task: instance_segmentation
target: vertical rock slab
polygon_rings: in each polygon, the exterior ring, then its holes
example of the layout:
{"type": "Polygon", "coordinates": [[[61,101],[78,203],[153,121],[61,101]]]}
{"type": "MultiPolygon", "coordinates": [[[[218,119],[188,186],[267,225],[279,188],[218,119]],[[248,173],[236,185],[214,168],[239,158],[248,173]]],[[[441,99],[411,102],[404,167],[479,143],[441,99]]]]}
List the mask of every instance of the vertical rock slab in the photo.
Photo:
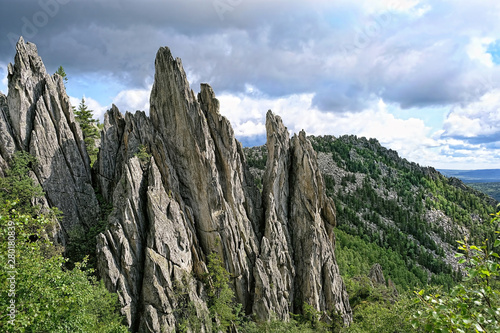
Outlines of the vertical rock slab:
{"type": "Polygon", "coordinates": [[[9,117],[7,97],[0,92],[0,176],[4,176],[5,172],[8,167],[8,161],[16,149],[16,145],[9,117]]]}
{"type": "Polygon", "coordinates": [[[133,326],[140,310],[140,300],[143,277],[143,271],[146,240],[146,233],[148,222],[146,214],[146,204],[145,200],[146,186],[139,158],[132,158],[125,166],[114,192],[113,203],[113,210],[108,219],[110,226],[106,232],[98,236],[97,246],[98,270],[108,289],[118,293],[122,307],[121,312],[125,317],[129,326],[133,326]]]}
{"type": "Polygon", "coordinates": [[[108,289],[119,292],[122,309],[132,330],[143,332],[157,332],[159,327],[176,328],[183,320],[187,312],[202,318],[201,330],[209,330],[210,324],[203,285],[200,281],[206,272],[206,255],[216,251],[224,262],[232,277],[232,283],[239,303],[251,312],[253,283],[253,267],[258,247],[256,229],[260,221],[260,196],[245,165],[243,152],[228,121],[219,114],[219,105],[209,85],[203,85],[197,100],[191,91],[179,60],[174,60],[168,49],[160,49],[156,61],[156,76],[151,97],[151,119],[141,113],[121,115],[115,106],[107,112],[102,137],[102,145],[96,165],[97,182],[108,200],[110,196],[115,210],[110,217],[111,229],[99,236],[98,251],[99,271],[105,280],[108,289]],[[145,162],[138,158],[139,147],[145,147],[149,156],[145,162]],[[186,308],[186,304],[193,304],[191,308],[186,308]]]}
{"type": "Polygon", "coordinates": [[[105,115],[103,128],[101,132],[101,145],[97,160],[94,166],[96,174],[96,181],[104,198],[108,202],[113,202],[113,192],[116,185],[116,180],[121,179],[121,167],[124,157],[122,156],[123,152],[120,150],[125,128],[125,120],[123,116],[115,105],[112,105],[112,107],[105,115]]]}
{"type": "Polygon", "coordinates": [[[294,135],[291,141],[291,155],[292,163],[290,179],[290,223],[296,268],[294,288],[295,299],[294,310],[299,312],[303,303],[307,303],[328,316],[331,312],[341,315],[346,325],[352,321],[352,315],[345,286],[339,272],[334,253],[334,242],[333,233],[329,232],[335,225],[335,219],[333,202],[326,195],[322,177],[318,168],[316,155],[309,140],[305,137],[305,132],[301,131],[298,136],[294,135]]]}
{"type": "Polygon", "coordinates": [[[245,182],[242,165],[243,156],[235,142],[234,136],[225,119],[218,114],[218,107],[207,86],[202,86],[199,103],[189,87],[180,59],[174,59],[168,48],[160,48],[155,59],[155,79],[150,98],[150,114],[152,122],[161,137],[172,164],[179,185],[178,193],[192,212],[197,236],[204,254],[217,252],[226,264],[226,269],[231,273],[238,302],[242,303],[245,309],[250,309],[253,264],[259,247],[255,232],[252,227],[255,223],[248,218],[247,210],[250,205],[244,203],[251,198],[244,195],[245,182]],[[229,156],[232,160],[224,161],[229,156]],[[218,135],[212,136],[216,131],[218,135]]]}
{"type": "MultiPolygon", "coordinates": [[[[11,130],[16,148],[27,151],[37,158],[38,163],[34,170],[37,179],[46,194],[46,202],[52,207],[57,207],[65,213],[61,223],[60,241],[65,244],[68,232],[76,226],[91,226],[96,222],[99,215],[99,208],[91,182],[90,161],[86,151],[81,131],[74,119],[70,103],[61,78],[57,75],[52,76],[48,75],[34,43],[25,43],[21,37],[16,47],[15,63],[8,66],[8,82],[9,92],[7,98],[7,110],[5,119],[8,123],[7,127],[11,130]]],[[[4,150],[11,151],[12,144],[6,144],[4,150]]]]}
{"type": "Polygon", "coordinates": [[[295,270],[293,259],[293,250],[289,227],[289,201],[290,177],[289,172],[291,165],[288,131],[282,122],[281,118],[268,111],[266,119],[268,157],[263,182],[263,204],[265,212],[264,233],[260,245],[260,254],[257,259],[254,274],[256,282],[255,291],[255,298],[253,310],[258,320],[268,320],[273,313],[281,320],[288,320],[293,302],[293,289],[295,270]]]}

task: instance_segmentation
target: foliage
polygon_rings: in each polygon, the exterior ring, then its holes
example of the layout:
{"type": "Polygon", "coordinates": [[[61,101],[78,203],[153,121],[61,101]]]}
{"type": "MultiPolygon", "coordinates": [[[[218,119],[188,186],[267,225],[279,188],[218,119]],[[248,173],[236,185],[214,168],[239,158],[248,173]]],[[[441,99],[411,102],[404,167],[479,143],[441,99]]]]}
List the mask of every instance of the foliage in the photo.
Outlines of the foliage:
{"type": "Polygon", "coordinates": [[[13,155],[10,167],[5,173],[5,177],[0,178],[0,204],[5,204],[6,201],[19,201],[18,208],[25,213],[33,213],[38,212],[39,208],[32,206],[32,199],[42,197],[44,194],[42,189],[39,185],[35,186],[33,179],[29,175],[30,171],[37,165],[36,158],[27,152],[23,151],[16,151],[13,155]]]}
{"type": "Polygon", "coordinates": [[[496,235],[492,240],[486,239],[479,246],[470,244],[466,237],[463,241],[459,241],[459,252],[455,256],[460,258],[460,263],[465,266],[465,277],[463,282],[458,284],[448,293],[433,292],[426,294],[424,289],[417,293],[417,301],[424,305],[423,309],[418,311],[414,318],[413,323],[415,327],[424,327],[426,331],[439,332],[500,332],[500,296],[498,280],[500,276],[500,257],[496,249],[500,244],[499,229],[500,215],[498,211],[493,217],[490,223],[494,226],[496,235]]]}
{"type": "MultiPolygon", "coordinates": [[[[406,263],[407,270],[413,273],[423,285],[430,279],[432,284],[443,284],[448,288],[461,278],[460,274],[452,269],[445,259],[445,248],[453,246],[465,228],[475,237],[482,237],[492,232],[479,222],[488,220],[488,212],[492,209],[491,200],[456,180],[446,178],[433,169],[422,167],[399,157],[396,152],[383,147],[374,139],[359,138],[355,136],[344,136],[337,138],[327,137],[310,137],[313,147],[318,151],[328,154],[345,175],[336,180],[332,175],[325,175],[325,184],[328,195],[334,198],[337,211],[337,228],[348,234],[359,237],[365,241],[400,254],[406,263]],[[428,216],[438,216],[440,220],[432,221],[428,216]]],[[[391,268],[383,268],[387,273],[395,275],[391,268]]]]}
{"type": "Polygon", "coordinates": [[[404,333],[417,332],[417,330],[412,327],[409,320],[413,312],[409,298],[402,296],[394,303],[383,302],[377,301],[373,302],[367,301],[357,306],[354,312],[354,318],[353,322],[349,327],[342,329],[342,332],[349,333],[404,333]]]}
{"type": "Polygon", "coordinates": [[[85,261],[71,270],[62,269],[66,260],[60,255],[46,257],[46,247],[54,247],[51,243],[43,237],[44,229],[51,222],[41,215],[35,217],[19,212],[15,203],[6,202],[1,206],[0,218],[1,234],[0,279],[1,287],[0,308],[6,309],[11,299],[15,299],[16,313],[14,327],[8,321],[9,317],[2,315],[0,323],[0,330],[12,332],[128,332],[125,326],[121,326],[121,319],[117,310],[117,297],[109,292],[83,269],[85,265],[85,261]],[[9,232],[14,232],[15,244],[15,295],[8,295],[7,278],[12,276],[13,268],[7,264],[7,237],[9,232]],[[36,241],[29,241],[34,231],[38,237],[36,241]]]}
{"type": "MultiPolygon", "coordinates": [[[[85,271],[87,260],[83,261],[70,270],[66,270],[64,266],[67,260],[62,257],[58,248],[47,239],[48,229],[53,226],[53,219],[41,214],[39,207],[33,207],[32,202],[43,195],[41,188],[35,185],[29,174],[36,165],[36,161],[34,157],[25,152],[16,152],[13,156],[10,169],[6,171],[6,177],[0,179],[2,189],[0,197],[0,308],[5,309],[14,301],[16,312],[13,326],[3,310],[0,316],[0,331],[19,332],[127,332],[126,327],[121,325],[121,318],[117,310],[117,297],[109,292],[91,276],[92,270],[85,271]]],[[[54,212],[48,212],[50,216],[54,212]]]]}
{"type": "Polygon", "coordinates": [[[467,185],[488,195],[495,199],[495,200],[500,201],[500,182],[487,182],[483,183],[468,183],[467,185]]]}
{"type": "Polygon", "coordinates": [[[99,151],[96,146],[96,142],[99,138],[99,134],[98,121],[93,118],[93,111],[89,109],[85,103],[85,99],[83,97],[80,103],[78,109],[74,110],[75,115],[75,119],[80,125],[82,132],[87,152],[89,156],[91,163],[91,167],[97,159],[98,151],[99,151]]]}
{"type": "Polygon", "coordinates": [[[249,168],[255,168],[259,170],[264,170],[266,166],[268,155],[267,147],[264,144],[264,146],[245,148],[244,149],[245,156],[246,162],[249,168]]]}
{"type": "Polygon", "coordinates": [[[354,332],[358,333],[372,332],[405,333],[415,332],[410,323],[411,314],[413,313],[413,303],[405,290],[398,296],[394,289],[389,286],[375,284],[364,274],[351,277],[343,276],[347,291],[350,296],[350,304],[353,311],[353,323],[348,327],[341,328],[341,332],[354,332]]]}
{"type": "Polygon", "coordinates": [[[173,284],[173,294],[177,302],[177,304],[174,310],[174,315],[177,319],[176,324],[176,332],[184,333],[185,332],[200,332],[202,329],[202,323],[205,318],[199,318],[205,316],[199,316],[194,302],[190,300],[189,293],[189,284],[193,283],[193,277],[187,274],[182,276],[181,281],[175,280],[173,284]]]}
{"type": "Polygon", "coordinates": [[[215,253],[211,253],[208,257],[208,266],[207,264],[208,273],[205,280],[208,292],[208,307],[213,321],[218,329],[222,331],[226,331],[233,325],[237,326],[240,321],[241,304],[235,304],[234,298],[235,298],[234,292],[229,285],[229,279],[230,275],[224,267],[221,258],[215,253]]]}
{"type": "Polygon", "coordinates": [[[269,321],[262,322],[258,322],[250,321],[244,322],[238,330],[243,333],[271,333],[269,332],[278,333],[305,333],[322,332],[311,327],[310,323],[304,322],[300,322],[294,319],[287,322],[281,321],[274,318],[269,321]]]}
{"type": "Polygon", "coordinates": [[[394,281],[395,284],[406,290],[415,288],[427,284],[427,275],[420,267],[408,267],[407,262],[398,252],[380,247],[375,243],[370,243],[358,236],[350,235],[340,229],[336,229],[335,233],[337,241],[335,251],[340,272],[344,280],[359,276],[367,276],[374,263],[380,263],[386,276],[394,281]]]}
{"type": "Polygon", "coordinates": [[[148,150],[147,146],[143,145],[140,145],[138,149],[138,150],[134,156],[136,156],[141,162],[142,163],[146,163],[150,161],[151,155],[148,151],[148,150]]]}
{"type": "Polygon", "coordinates": [[[62,66],[59,66],[58,70],[57,68],[56,74],[60,75],[63,79],[64,84],[66,84],[68,81],[68,79],[64,69],[62,66]]]}
{"type": "Polygon", "coordinates": [[[69,239],[66,248],[65,255],[68,259],[66,266],[68,268],[73,268],[76,262],[82,262],[84,258],[88,258],[86,268],[97,269],[96,246],[97,248],[97,236],[107,230],[108,226],[108,217],[112,210],[112,205],[103,198],[102,194],[96,191],[96,197],[99,203],[100,211],[100,216],[96,224],[92,225],[89,229],[82,226],[78,226],[74,228],[68,233],[69,239]]]}

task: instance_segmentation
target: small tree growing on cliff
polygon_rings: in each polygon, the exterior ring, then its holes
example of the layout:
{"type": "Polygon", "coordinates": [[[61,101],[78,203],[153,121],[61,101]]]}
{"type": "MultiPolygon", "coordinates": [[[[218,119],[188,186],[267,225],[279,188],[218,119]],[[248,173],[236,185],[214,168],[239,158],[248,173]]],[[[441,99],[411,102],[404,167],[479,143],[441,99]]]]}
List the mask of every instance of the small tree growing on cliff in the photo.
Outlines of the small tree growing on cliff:
{"type": "Polygon", "coordinates": [[[83,135],[86,148],[91,161],[91,165],[93,165],[97,158],[98,150],[96,146],[96,141],[99,135],[98,124],[97,120],[93,119],[93,111],[89,109],[85,102],[85,100],[82,96],[82,99],[78,108],[79,109],[74,110],[75,116],[75,120],[79,123],[82,130],[83,135]]]}
{"type": "Polygon", "coordinates": [[[224,267],[221,258],[215,253],[211,253],[208,257],[208,273],[206,277],[206,282],[209,298],[208,305],[211,316],[214,322],[220,331],[226,331],[233,325],[237,326],[239,323],[239,317],[241,310],[241,304],[235,304],[234,300],[235,296],[233,291],[229,285],[229,281],[230,275],[224,267]]]}
{"type": "Polygon", "coordinates": [[[60,75],[63,79],[64,85],[65,83],[65,86],[68,81],[68,79],[64,69],[62,66],[59,66],[59,67],[56,72],[56,74],[60,75]]]}

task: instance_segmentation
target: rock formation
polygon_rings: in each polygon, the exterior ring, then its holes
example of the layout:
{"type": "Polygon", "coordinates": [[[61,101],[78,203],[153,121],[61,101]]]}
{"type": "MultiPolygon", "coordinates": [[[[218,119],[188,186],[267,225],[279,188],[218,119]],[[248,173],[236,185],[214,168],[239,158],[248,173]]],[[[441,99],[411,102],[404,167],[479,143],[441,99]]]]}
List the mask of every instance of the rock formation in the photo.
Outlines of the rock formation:
{"type": "Polygon", "coordinates": [[[16,47],[15,65],[8,65],[8,96],[0,96],[1,115],[0,120],[0,166],[4,168],[16,150],[25,150],[37,158],[38,163],[34,168],[34,180],[41,185],[47,197],[41,202],[44,207],[58,207],[64,214],[57,237],[63,245],[67,242],[69,232],[76,226],[90,226],[95,223],[99,214],[99,206],[92,186],[90,164],[80,128],[75,122],[70,103],[61,77],[57,75],[49,76],[34,44],[25,42],[21,37],[16,47]]]}
{"type": "Polygon", "coordinates": [[[368,275],[368,276],[374,285],[381,285],[385,286],[386,285],[386,281],[383,272],[382,268],[380,264],[377,263],[372,266],[368,275]]]}
{"type": "MultiPolygon", "coordinates": [[[[122,114],[114,105],[106,114],[99,155],[92,171],[96,188],[114,208],[108,218],[109,229],[97,237],[98,272],[109,290],[118,292],[122,311],[132,332],[171,332],[191,314],[201,319],[197,331],[208,332],[212,330],[203,278],[207,272],[207,256],[215,252],[222,260],[231,277],[231,286],[247,314],[253,313],[257,320],[267,320],[273,315],[287,321],[290,312],[301,312],[304,301],[323,313],[325,320],[339,314],[346,324],[353,320],[345,287],[339,274],[334,253],[335,209],[332,200],[327,197],[313,149],[303,131],[291,139],[280,118],[268,111],[266,124],[269,154],[261,194],[248,169],[240,143],[236,140],[230,124],[219,112],[219,103],[210,85],[203,84],[197,97],[190,88],[180,59],[174,59],[168,48],[159,48],[155,63],[155,79],[150,98],[150,117],[143,112],[122,114]]],[[[48,203],[62,209],[66,215],[62,228],[76,224],[87,225],[99,209],[95,200],[88,157],[60,78],[47,75],[33,45],[20,41],[15,65],[9,67],[9,97],[0,95],[0,167],[16,149],[28,150],[41,161],[37,176],[47,194],[48,203]]]]}

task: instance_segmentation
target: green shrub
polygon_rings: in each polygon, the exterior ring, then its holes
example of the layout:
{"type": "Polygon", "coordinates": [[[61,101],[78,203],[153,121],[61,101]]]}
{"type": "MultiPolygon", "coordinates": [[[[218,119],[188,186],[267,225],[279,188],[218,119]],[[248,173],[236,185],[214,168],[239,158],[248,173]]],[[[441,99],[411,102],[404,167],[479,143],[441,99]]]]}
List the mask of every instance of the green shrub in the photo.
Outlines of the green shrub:
{"type": "Polygon", "coordinates": [[[122,319],[117,310],[118,306],[117,296],[108,292],[102,284],[97,282],[95,277],[91,276],[92,270],[84,271],[85,262],[78,264],[71,270],[64,269],[65,260],[61,255],[47,256],[47,248],[54,247],[48,240],[43,238],[44,228],[52,222],[40,215],[35,218],[17,211],[14,203],[6,202],[0,209],[0,254],[0,308],[7,309],[13,299],[16,311],[14,319],[4,315],[0,316],[0,331],[11,332],[128,332],[127,328],[121,324],[122,319]],[[32,235],[38,236],[36,241],[32,241],[32,235]],[[13,275],[15,283],[13,289],[11,284],[13,275]]]}
{"type": "Polygon", "coordinates": [[[148,152],[147,146],[143,145],[140,145],[137,152],[134,156],[136,156],[142,163],[146,163],[150,161],[151,156],[148,152]]]}
{"type": "Polygon", "coordinates": [[[464,265],[466,273],[462,283],[458,284],[447,293],[442,293],[438,290],[434,292],[426,292],[422,290],[417,293],[417,302],[423,306],[414,316],[413,323],[414,327],[419,327],[431,332],[500,332],[500,290],[498,281],[500,277],[500,257],[496,250],[500,245],[499,229],[500,213],[496,212],[491,220],[491,224],[495,229],[495,238],[484,240],[480,246],[469,244],[468,240],[458,241],[459,245],[456,257],[460,258],[459,263],[464,265]]]}
{"type": "Polygon", "coordinates": [[[35,157],[24,151],[16,151],[13,155],[10,167],[5,173],[5,177],[0,178],[0,204],[5,204],[6,201],[17,201],[18,203],[16,209],[26,213],[39,213],[39,207],[32,207],[32,201],[33,199],[42,197],[44,194],[42,189],[39,185],[35,186],[34,180],[29,176],[29,172],[36,166],[37,162],[35,157]]]}
{"type": "Polygon", "coordinates": [[[205,279],[205,285],[207,286],[208,296],[208,306],[213,322],[219,330],[226,331],[233,325],[238,326],[240,321],[241,304],[236,304],[234,300],[235,297],[234,292],[229,285],[229,279],[230,275],[224,267],[221,258],[215,253],[211,253],[208,257],[208,273],[205,279]]]}

